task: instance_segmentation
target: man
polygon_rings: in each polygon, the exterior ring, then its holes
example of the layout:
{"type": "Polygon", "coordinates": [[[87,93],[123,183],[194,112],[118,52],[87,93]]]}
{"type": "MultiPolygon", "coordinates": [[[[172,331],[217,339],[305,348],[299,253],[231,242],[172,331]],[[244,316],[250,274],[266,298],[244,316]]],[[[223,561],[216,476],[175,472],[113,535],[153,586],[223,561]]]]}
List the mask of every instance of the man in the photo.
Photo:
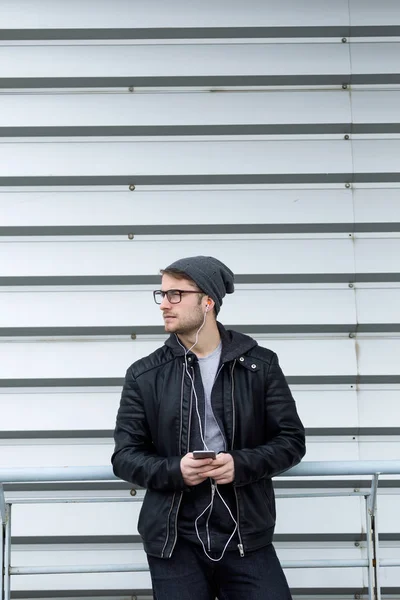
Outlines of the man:
{"type": "Polygon", "coordinates": [[[115,429],[115,451],[112,457],[114,472],[118,477],[145,488],[146,493],[138,524],[147,554],[156,600],[269,600],[286,600],[291,598],[287,583],[271,542],[275,523],[275,505],[271,477],[295,465],[305,454],[304,430],[296,410],[295,404],[275,354],[259,345],[249,336],[227,330],[216,320],[224,295],[234,292],[234,275],[228,267],[213,257],[196,256],[178,260],[162,271],[161,289],[154,292],[154,299],[160,305],[168,338],[163,347],[134,363],[127,372],[115,429]],[[215,451],[215,458],[195,458],[193,451],[215,451]]]}

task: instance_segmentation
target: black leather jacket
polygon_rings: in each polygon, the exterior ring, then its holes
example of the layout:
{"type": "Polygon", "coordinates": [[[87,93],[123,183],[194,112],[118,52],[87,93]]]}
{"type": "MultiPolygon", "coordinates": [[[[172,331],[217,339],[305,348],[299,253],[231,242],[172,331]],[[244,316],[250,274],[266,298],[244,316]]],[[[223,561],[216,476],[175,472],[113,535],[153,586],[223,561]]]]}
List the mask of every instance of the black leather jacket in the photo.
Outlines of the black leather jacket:
{"type": "MultiPolygon", "coordinates": [[[[235,476],[233,487],[236,501],[239,547],[241,553],[261,547],[271,542],[275,523],[275,503],[271,478],[300,462],[305,453],[304,429],[296,411],[296,406],[275,354],[270,350],[261,347],[250,337],[234,331],[227,331],[218,323],[222,341],[221,367],[218,376],[221,384],[225,432],[229,450],[234,460],[235,476]]],[[[180,468],[180,458],[188,452],[192,409],[191,383],[185,371],[184,350],[177,342],[175,335],[171,335],[163,346],[148,356],[137,361],[127,371],[115,428],[115,450],[111,459],[114,472],[120,478],[147,489],[137,526],[147,554],[167,558],[171,556],[176,543],[178,527],[177,522],[182,496],[187,488],[183,480],[180,468]]],[[[198,358],[190,352],[187,358],[192,369],[198,358]]]]}

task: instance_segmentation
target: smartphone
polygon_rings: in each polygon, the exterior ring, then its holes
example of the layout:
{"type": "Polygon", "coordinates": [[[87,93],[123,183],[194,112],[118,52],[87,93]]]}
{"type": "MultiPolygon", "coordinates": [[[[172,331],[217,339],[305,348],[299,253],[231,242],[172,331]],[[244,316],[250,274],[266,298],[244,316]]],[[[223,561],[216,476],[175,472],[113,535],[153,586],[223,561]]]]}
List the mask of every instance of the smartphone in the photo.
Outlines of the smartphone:
{"type": "Polygon", "coordinates": [[[216,458],[216,454],[215,451],[203,450],[199,450],[197,451],[193,451],[193,458],[195,459],[199,459],[210,458],[214,459],[216,458]]]}

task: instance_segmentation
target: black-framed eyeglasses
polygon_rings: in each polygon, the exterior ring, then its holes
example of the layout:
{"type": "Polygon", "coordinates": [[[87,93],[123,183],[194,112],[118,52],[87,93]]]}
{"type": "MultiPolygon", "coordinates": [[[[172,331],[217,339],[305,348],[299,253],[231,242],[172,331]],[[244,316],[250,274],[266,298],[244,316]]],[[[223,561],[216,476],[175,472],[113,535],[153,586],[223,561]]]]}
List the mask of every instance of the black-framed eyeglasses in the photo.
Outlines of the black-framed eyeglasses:
{"type": "Polygon", "coordinates": [[[177,304],[181,302],[182,298],[182,294],[192,293],[199,294],[203,294],[203,292],[195,290],[187,290],[172,289],[165,291],[161,290],[157,290],[153,291],[153,295],[155,303],[160,305],[166,295],[169,303],[173,304],[177,304]]]}

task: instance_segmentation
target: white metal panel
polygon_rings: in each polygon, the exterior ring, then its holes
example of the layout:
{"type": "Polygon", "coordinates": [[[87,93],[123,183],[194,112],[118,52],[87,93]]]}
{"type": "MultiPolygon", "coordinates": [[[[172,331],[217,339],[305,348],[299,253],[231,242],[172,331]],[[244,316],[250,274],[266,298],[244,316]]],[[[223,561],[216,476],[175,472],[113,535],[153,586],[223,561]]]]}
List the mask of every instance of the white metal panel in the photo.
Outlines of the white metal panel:
{"type": "MultiPolygon", "coordinates": [[[[350,72],[349,44],[341,44],[339,39],[333,43],[297,43],[284,44],[254,43],[250,44],[232,43],[179,43],[135,44],[129,43],[85,45],[65,44],[61,46],[40,44],[0,46],[1,76],[13,78],[24,77],[132,77],[132,86],[135,77],[224,76],[269,76],[287,74],[294,75],[341,74],[350,72]]],[[[370,45],[366,44],[368,52],[372,54],[370,45]]]]}
{"type": "Polygon", "coordinates": [[[86,466],[102,466],[109,465],[113,447],[111,440],[90,440],[90,443],[80,440],[75,441],[67,440],[61,443],[57,440],[48,439],[37,443],[30,441],[25,442],[21,440],[14,441],[10,440],[2,440],[0,446],[0,468],[39,468],[43,467],[86,466]]]}
{"type": "MultiPolygon", "coordinates": [[[[130,364],[153,351],[163,343],[163,338],[154,338],[146,339],[140,335],[137,340],[123,339],[117,341],[104,339],[92,340],[83,338],[79,341],[60,338],[55,340],[39,341],[0,342],[0,378],[78,378],[123,377],[130,364]]],[[[353,375],[357,373],[355,342],[347,337],[326,339],[319,338],[311,339],[297,339],[293,337],[285,339],[274,339],[261,336],[254,336],[262,346],[268,347],[277,353],[284,373],[289,376],[353,375]]],[[[380,372],[384,367],[380,365],[378,355],[376,368],[371,373],[380,372]]]]}
{"type": "MultiPolygon", "coordinates": [[[[102,466],[109,465],[114,446],[112,439],[93,439],[87,440],[75,439],[61,440],[48,438],[37,442],[30,440],[2,440],[1,445],[0,467],[6,468],[33,467],[31,468],[73,466],[102,466]]],[[[307,449],[306,460],[310,461],[377,460],[390,460],[399,455],[400,444],[394,441],[383,443],[375,441],[357,441],[356,436],[337,436],[315,437],[311,436],[306,440],[307,449]]],[[[109,423],[109,428],[113,429],[115,425],[115,419],[109,423]]]]}
{"type": "MultiPolygon", "coordinates": [[[[393,587],[397,586],[400,579],[400,567],[380,567],[380,579],[382,587],[393,587]]],[[[382,542],[381,540],[379,550],[381,560],[382,559],[392,559],[396,558],[400,561],[400,549],[397,541],[393,542],[382,542]]]]}
{"type": "MultiPolygon", "coordinates": [[[[56,591],[65,590],[63,598],[67,598],[71,596],[67,593],[73,590],[74,596],[71,597],[76,600],[93,600],[93,595],[88,596],[86,590],[99,590],[99,595],[102,600],[115,600],[115,595],[103,597],[103,590],[151,590],[150,572],[138,572],[136,573],[111,573],[79,574],[69,575],[65,574],[57,575],[35,575],[11,576],[11,590],[17,592],[21,590],[27,590],[33,593],[34,597],[37,598],[37,593],[46,590],[56,591]],[[83,596],[77,596],[75,590],[82,591],[83,596]]],[[[123,596],[121,597],[117,595],[118,600],[131,600],[132,597],[138,600],[148,600],[148,596],[123,596]]],[[[95,600],[98,600],[98,596],[95,596],[95,600]]],[[[48,591],[45,596],[48,598],[48,591]]],[[[49,600],[57,600],[53,598],[49,600]]]]}
{"type": "Polygon", "coordinates": [[[367,26],[392,25],[400,24],[400,12],[398,2],[391,0],[383,0],[377,3],[373,0],[350,0],[349,4],[351,23],[352,25],[367,26]]]}
{"type": "Polygon", "coordinates": [[[355,236],[355,252],[356,272],[363,273],[398,273],[400,265],[400,238],[396,237],[390,237],[371,239],[362,238],[355,236]]]}
{"type": "MultiPolygon", "coordinates": [[[[2,417],[0,424],[0,431],[75,430],[111,430],[114,426],[121,393],[120,385],[111,391],[100,388],[84,389],[67,388],[55,391],[46,389],[26,389],[0,390],[0,410],[2,417]]],[[[303,423],[306,428],[337,427],[370,427],[378,425],[389,428],[393,423],[393,412],[395,411],[398,392],[389,390],[363,391],[360,395],[359,407],[356,389],[319,390],[306,389],[302,390],[297,386],[292,386],[292,391],[303,423]],[[360,424],[357,418],[360,410],[360,424]]]]}
{"type": "MultiPolygon", "coordinates": [[[[156,141],[112,141],[50,142],[46,141],[32,142],[8,142],[0,145],[0,176],[6,177],[31,176],[91,176],[116,175],[125,176],[132,174],[132,183],[137,175],[154,175],[270,174],[305,173],[347,173],[352,172],[351,144],[332,139],[316,140],[295,139],[281,140],[234,140],[216,141],[212,139],[197,141],[163,139],[156,141]]],[[[358,142],[364,144],[363,152],[372,151],[375,142],[358,142]]],[[[400,152],[400,141],[386,139],[385,143],[396,143],[400,152]]]]}
{"type": "MultiPolygon", "coordinates": [[[[144,551],[133,545],[118,546],[114,549],[111,545],[105,549],[98,547],[97,550],[85,544],[83,550],[77,545],[70,546],[71,550],[51,549],[43,545],[30,546],[30,550],[24,546],[15,546],[12,555],[12,564],[20,566],[51,565],[102,564],[106,563],[115,564],[146,564],[146,556],[144,551]]],[[[338,560],[356,560],[362,558],[360,549],[349,543],[342,542],[340,545],[333,543],[320,544],[318,548],[310,547],[311,545],[297,545],[293,543],[290,548],[275,541],[275,548],[281,561],[289,560],[310,559],[317,560],[321,558],[321,551],[325,559],[338,560]]],[[[335,586],[339,577],[342,586],[361,586],[361,569],[335,569],[288,569],[286,575],[292,587],[335,586]]],[[[24,585],[25,577],[14,578],[22,581],[17,589],[29,589],[24,585]]],[[[388,557],[392,558],[396,550],[392,548],[388,557]]],[[[127,578],[125,587],[132,584],[127,578]]],[[[122,581],[128,574],[120,574],[122,581]]],[[[41,575],[40,579],[44,581],[47,577],[41,575]]],[[[126,597],[120,600],[132,600],[126,597]]],[[[384,551],[381,547],[381,557],[384,551]]],[[[72,581],[74,576],[70,576],[72,581]]],[[[73,585],[71,580],[71,590],[73,585]]]]}
{"type": "Polygon", "coordinates": [[[60,391],[32,390],[20,392],[16,390],[0,391],[0,409],[2,416],[0,427],[1,431],[20,431],[87,430],[110,430],[114,428],[121,393],[121,389],[117,388],[112,392],[99,388],[95,391],[77,391],[73,389],[60,391]]]}
{"type": "Polygon", "coordinates": [[[375,389],[361,389],[358,391],[359,401],[359,423],[360,427],[395,427],[399,426],[400,419],[396,418],[398,412],[400,389],[384,389],[377,385],[375,389]]]}
{"type": "Polygon", "coordinates": [[[319,438],[309,437],[306,441],[306,448],[307,448],[305,461],[356,461],[361,459],[358,444],[354,436],[336,436],[334,437],[319,438]]]}
{"type": "Polygon", "coordinates": [[[368,89],[358,89],[352,90],[351,97],[352,118],[353,124],[366,123],[396,123],[400,122],[400,90],[392,89],[376,90],[368,89]]]}
{"type": "Polygon", "coordinates": [[[34,7],[29,0],[2,0],[0,14],[3,28],[136,28],[159,27],[205,27],[298,26],[339,25],[348,24],[349,17],[347,0],[336,0],[334,7],[329,0],[304,0],[300,12],[296,0],[281,0],[278,5],[274,0],[250,0],[244,4],[238,0],[219,0],[218,4],[210,0],[205,0],[199,4],[195,3],[188,3],[183,0],[174,0],[167,5],[161,0],[148,0],[144,3],[138,1],[120,0],[60,0],[55,4],[49,0],[36,0],[34,7]]]}
{"type": "MultiPolygon", "coordinates": [[[[397,460],[400,455],[400,436],[380,436],[368,437],[366,436],[359,439],[359,459],[369,461],[378,460],[382,460],[386,461],[391,460],[397,460]]],[[[393,415],[395,421],[394,426],[398,426],[399,421],[397,414],[393,415]]]]}
{"type": "MultiPolygon", "coordinates": [[[[396,173],[400,171],[400,164],[398,158],[400,154],[400,139],[382,139],[377,138],[373,139],[353,139],[352,144],[353,149],[354,173],[396,173]]],[[[399,61],[400,59],[400,51],[399,53],[399,61]]]]}
{"type": "MultiPolygon", "coordinates": [[[[58,544],[52,549],[47,545],[38,545],[22,546],[18,544],[12,548],[12,566],[37,566],[42,565],[46,566],[73,565],[138,564],[147,564],[146,555],[140,545],[127,544],[125,547],[120,545],[100,545],[76,544],[70,545],[69,549],[61,550],[58,544]]],[[[77,589],[77,582],[93,582],[93,589],[102,589],[119,588],[132,589],[138,588],[151,589],[149,573],[137,573],[133,574],[125,573],[111,574],[112,580],[107,580],[108,574],[99,574],[99,580],[95,574],[85,576],[73,575],[48,576],[44,575],[36,576],[19,576],[12,577],[12,589],[16,590],[47,589],[59,589],[57,577],[60,577],[66,589],[77,589]]],[[[131,600],[132,596],[130,598],[121,596],[119,600],[131,600]]],[[[114,505],[118,511],[118,505],[114,505]]],[[[125,531],[126,535],[131,531],[125,531]]],[[[79,596],[74,596],[79,600],[79,596]]]]}
{"type": "MultiPolygon", "coordinates": [[[[89,503],[74,503],[44,504],[17,504],[13,505],[12,526],[12,536],[56,536],[109,535],[137,535],[137,524],[141,503],[133,500],[131,502],[113,503],[101,502],[94,505],[89,503]]],[[[126,491],[126,497],[130,493],[126,491]]]]}
{"type": "MultiPolygon", "coordinates": [[[[121,241],[113,241],[106,238],[102,241],[89,240],[0,242],[0,276],[137,275],[157,275],[161,269],[184,255],[208,255],[212,252],[213,256],[228,264],[235,274],[246,273],[273,273],[277,274],[294,273],[354,273],[353,250],[353,242],[345,233],[336,238],[288,237],[270,238],[244,237],[208,239],[187,236],[173,239],[171,236],[158,239],[156,243],[150,238],[140,236],[131,241],[121,235],[121,241]]],[[[374,246],[387,240],[360,240],[373,255],[374,246]]],[[[392,270],[397,270],[397,259],[392,255],[393,266],[392,270]]],[[[389,240],[400,244],[400,240],[389,240]]],[[[379,263],[374,270],[379,270],[379,263]]],[[[368,268],[359,270],[372,271],[368,268]]]]}
{"type": "Polygon", "coordinates": [[[357,74],[373,73],[374,74],[383,74],[398,73],[398,66],[400,58],[400,42],[368,42],[370,41],[353,44],[349,44],[352,69],[352,73],[357,74]]]}
{"type": "MultiPolygon", "coordinates": [[[[49,504],[37,504],[13,505],[12,536],[23,536],[106,535],[133,535],[137,533],[136,524],[141,502],[123,502],[119,504],[111,503],[96,503],[96,512],[90,503],[53,504],[50,509],[49,504]]],[[[276,533],[306,534],[311,533],[352,533],[360,529],[360,504],[364,499],[349,496],[336,498],[294,498],[277,499],[277,513],[279,517],[277,522],[276,533]],[[330,519],[325,518],[328,512],[330,519]]]]}
{"type": "Polygon", "coordinates": [[[400,494],[381,494],[378,499],[378,509],[379,531],[383,533],[391,533],[400,531],[400,511],[398,510],[400,505],[400,494]]]}
{"type": "Polygon", "coordinates": [[[390,222],[400,222],[400,205],[399,201],[400,191],[399,187],[387,188],[381,188],[377,185],[372,188],[360,188],[356,186],[353,189],[354,215],[355,222],[369,222],[373,223],[390,222]]]}
{"type": "MultiPolygon", "coordinates": [[[[352,223],[353,217],[351,191],[343,187],[314,189],[291,189],[260,185],[256,187],[243,187],[227,189],[211,189],[191,187],[152,189],[138,185],[133,193],[126,188],[118,187],[106,191],[95,189],[71,191],[67,189],[47,191],[14,191],[0,192],[1,226],[102,225],[118,225],[125,224],[134,225],[209,224],[288,223],[352,223]]],[[[379,193],[382,220],[389,220],[389,212],[397,209],[397,190],[382,189],[374,193],[373,201],[379,193]]],[[[360,203],[360,211],[364,209],[365,201],[362,196],[360,203]]],[[[370,212],[374,210],[375,203],[371,201],[368,205],[370,212]]],[[[375,220],[366,218],[362,220],[375,220]]]]}
{"type": "MultiPolygon", "coordinates": [[[[103,326],[130,326],[163,325],[161,310],[153,301],[151,290],[137,290],[133,288],[122,291],[100,291],[96,290],[76,291],[24,291],[0,292],[0,327],[103,326]]],[[[354,291],[347,287],[343,289],[236,289],[234,294],[225,298],[223,306],[223,319],[225,323],[246,325],[269,324],[349,324],[356,323],[354,291]]],[[[161,287],[161,283],[154,286],[154,290],[161,287]]]]}
{"type": "MultiPolygon", "coordinates": [[[[332,91],[259,90],[233,93],[202,93],[196,92],[142,93],[52,94],[10,94],[2,96],[2,111],[0,115],[0,127],[44,126],[59,126],[63,127],[76,126],[168,126],[270,124],[350,123],[351,119],[349,94],[332,91]]],[[[397,96],[392,93],[393,99],[397,96]]]]}
{"type": "Polygon", "coordinates": [[[391,287],[386,289],[380,288],[370,288],[356,289],[357,316],[359,323],[400,323],[400,288],[391,287]]]}
{"type": "Polygon", "coordinates": [[[305,534],[316,533],[320,534],[338,532],[353,532],[358,530],[361,512],[360,507],[360,503],[364,500],[357,497],[349,497],[323,498],[293,498],[277,499],[277,513],[278,517],[275,533],[301,533],[305,534]]]}
{"type": "Polygon", "coordinates": [[[305,428],[335,427],[343,427],[345,428],[358,426],[358,400],[355,388],[351,389],[331,390],[293,389],[292,385],[292,392],[296,401],[298,411],[305,428]]]}
{"type": "Polygon", "coordinates": [[[388,338],[369,337],[365,336],[359,336],[358,345],[358,366],[360,375],[368,375],[372,374],[381,375],[385,374],[392,375],[396,375],[400,374],[400,337],[388,338]]]}

